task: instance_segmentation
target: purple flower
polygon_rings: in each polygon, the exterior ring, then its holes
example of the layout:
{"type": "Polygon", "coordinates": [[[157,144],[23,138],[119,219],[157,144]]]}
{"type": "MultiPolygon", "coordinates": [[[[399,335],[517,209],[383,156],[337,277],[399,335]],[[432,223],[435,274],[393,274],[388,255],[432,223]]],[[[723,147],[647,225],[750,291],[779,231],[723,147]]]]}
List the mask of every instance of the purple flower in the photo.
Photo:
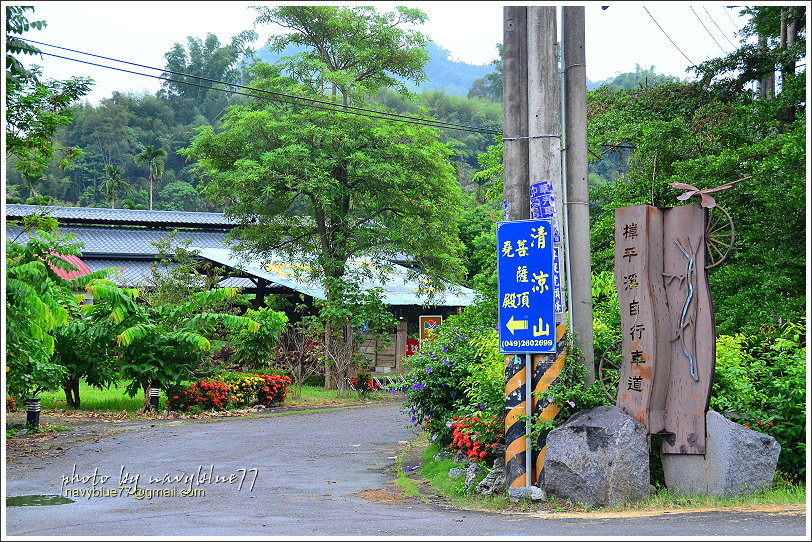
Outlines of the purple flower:
{"type": "Polygon", "coordinates": [[[438,435],[432,435],[432,441],[436,440],[437,436],[438,435]]]}
{"type": "Polygon", "coordinates": [[[427,373],[431,373],[432,372],[432,368],[431,366],[427,366],[425,369],[425,370],[427,373]]]}
{"type": "Polygon", "coordinates": [[[445,382],[441,382],[441,386],[443,387],[447,385],[446,384],[445,382]]]}
{"type": "Polygon", "coordinates": [[[553,403],[554,401],[555,400],[551,397],[548,397],[547,399],[548,403],[553,403]]]}
{"type": "Polygon", "coordinates": [[[448,351],[448,347],[445,347],[442,349],[443,353],[447,353],[448,351]]]}
{"type": "Polygon", "coordinates": [[[568,401],[568,404],[573,408],[575,408],[576,405],[575,404],[573,401],[568,401]]]}
{"type": "Polygon", "coordinates": [[[483,410],[485,409],[485,405],[479,405],[479,409],[483,409],[483,410]]]}
{"type": "Polygon", "coordinates": [[[452,346],[456,346],[457,345],[456,341],[451,343],[452,346]]]}
{"type": "Polygon", "coordinates": [[[404,471],[408,472],[417,470],[421,467],[419,466],[408,466],[404,468],[404,471]]]}
{"type": "Polygon", "coordinates": [[[450,428],[451,426],[452,428],[452,422],[448,421],[445,425],[450,428]]]}
{"type": "Polygon", "coordinates": [[[426,388],[425,387],[423,384],[419,383],[412,385],[412,389],[415,391],[418,391],[426,388]]]}
{"type": "Polygon", "coordinates": [[[412,424],[416,423],[416,418],[414,417],[412,417],[410,421],[412,424]]]}
{"type": "Polygon", "coordinates": [[[449,358],[445,358],[443,361],[444,364],[449,364],[450,362],[449,358]]]}

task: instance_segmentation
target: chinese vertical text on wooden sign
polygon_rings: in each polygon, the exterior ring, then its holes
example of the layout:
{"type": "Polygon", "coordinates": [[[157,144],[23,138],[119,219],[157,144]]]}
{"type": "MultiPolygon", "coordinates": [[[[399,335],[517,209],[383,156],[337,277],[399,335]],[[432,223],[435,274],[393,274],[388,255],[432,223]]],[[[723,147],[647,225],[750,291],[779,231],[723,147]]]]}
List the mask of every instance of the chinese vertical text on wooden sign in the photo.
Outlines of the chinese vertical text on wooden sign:
{"type": "Polygon", "coordinates": [[[696,204],[664,209],[643,205],[615,209],[615,269],[622,328],[622,357],[617,405],[646,426],[649,432],[663,434],[663,453],[703,454],[705,449],[705,419],[715,363],[715,326],[712,303],[705,268],[705,237],[706,209],[696,204]]]}

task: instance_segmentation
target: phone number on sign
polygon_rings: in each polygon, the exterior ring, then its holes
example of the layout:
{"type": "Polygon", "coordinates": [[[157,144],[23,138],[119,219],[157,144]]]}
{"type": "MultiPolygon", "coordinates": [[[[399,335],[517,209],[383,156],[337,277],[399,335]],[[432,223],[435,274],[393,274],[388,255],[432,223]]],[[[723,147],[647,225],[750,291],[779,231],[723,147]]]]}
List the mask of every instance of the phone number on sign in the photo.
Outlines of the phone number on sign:
{"type": "Polygon", "coordinates": [[[543,340],[507,340],[501,341],[501,347],[526,347],[539,346],[537,347],[552,346],[554,342],[550,339],[543,340]]]}

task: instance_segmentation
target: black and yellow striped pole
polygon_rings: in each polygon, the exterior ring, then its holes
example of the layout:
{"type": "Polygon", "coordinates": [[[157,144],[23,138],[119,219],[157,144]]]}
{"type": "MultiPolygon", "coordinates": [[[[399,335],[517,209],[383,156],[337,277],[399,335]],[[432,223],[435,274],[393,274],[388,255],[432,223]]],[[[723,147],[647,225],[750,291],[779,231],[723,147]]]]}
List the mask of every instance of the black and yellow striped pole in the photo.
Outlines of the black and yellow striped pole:
{"type": "Polygon", "coordinates": [[[505,437],[506,452],[505,457],[506,484],[508,488],[521,488],[529,485],[527,463],[528,456],[526,426],[527,400],[526,394],[527,386],[527,370],[525,360],[522,355],[505,355],[505,392],[506,396],[505,437]]]}
{"type": "MultiPolygon", "coordinates": [[[[536,416],[537,421],[550,421],[559,413],[561,407],[547,401],[543,394],[551,385],[555,383],[564,365],[567,356],[566,335],[566,327],[563,323],[556,326],[556,354],[537,354],[533,356],[533,396],[531,401],[532,409],[536,416]]],[[[546,450],[546,444],[547,432],[543,432],[538,438],[532,451],[532,485],[543,487],[544,461],[546,450]]]]}

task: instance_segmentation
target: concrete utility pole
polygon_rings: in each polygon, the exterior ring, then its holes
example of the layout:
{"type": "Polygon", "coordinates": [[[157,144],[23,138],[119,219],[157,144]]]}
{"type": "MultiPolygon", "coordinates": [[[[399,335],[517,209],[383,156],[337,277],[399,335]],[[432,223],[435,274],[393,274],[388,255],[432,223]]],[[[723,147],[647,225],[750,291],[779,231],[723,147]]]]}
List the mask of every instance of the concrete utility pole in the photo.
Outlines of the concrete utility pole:
{"type": "MultiPolygon", "coordinates": [[[[504,116],[503,165],[505,221],[530,219],[530,202],[528,176],[527,101],[527,6],[504,6],[503,11],[504,23],[503,57],[504,74],[503,91],[504,116]]],[[[531,486],[531,457],[528,448],[527,427],[524,418],[530,404],[528,384],[531,377],[526,362],[511,354],[505,354],[505,389],[506,403],[505,440],[506,444],[505,461],[506,481],[509,491],[531,486]]]]}
{"type": "Polygon", "coordinates": [[[505,212],[504,219],[510,221],[530,218],[528,171],[527,105],[527,6],[505,6],[503,10],[504,14],[503,66],[504,131],[503,172],[504,186],[505,212]]]}
{"type": "Polygon", "coordinates": [[[590,247],[587,138],[585,41],[585,7],[562,7],[562,27],[564,90],[564,141],[566,184],[567,247],[571,329],[574,333],[574,344],[581,352],[586,370],[586,384],[591,385],[595,379],[590,247]]]}

